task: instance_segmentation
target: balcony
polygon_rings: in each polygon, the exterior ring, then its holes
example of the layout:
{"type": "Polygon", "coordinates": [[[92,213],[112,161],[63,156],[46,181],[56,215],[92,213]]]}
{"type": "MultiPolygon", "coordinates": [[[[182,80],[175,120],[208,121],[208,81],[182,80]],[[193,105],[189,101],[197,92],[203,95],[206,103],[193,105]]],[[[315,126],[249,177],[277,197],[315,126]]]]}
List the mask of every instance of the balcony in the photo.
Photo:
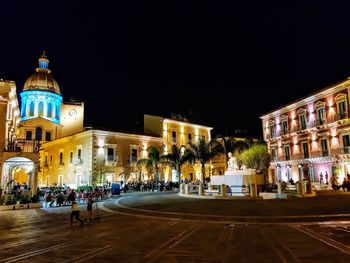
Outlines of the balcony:
{"type": "Polygon", "coordinates": [[[20,152],[31,153],[35,153],[39,152],[40,148],[40,141],[36,140],[29,140],[21,139],[17,139],[17,140],[10,142],[8,142],[7,147],[6,145],[5,151],[10,152],[20,152]]]}
{"type": "Polygon", "coordinates": [[[118,158],[119,160],[118,156],[115,156],[115,158],[107,158],[106,162],[105,160],[105,165],[108,166],[116,166],[118,163],[118,158]]]}
{"type": "Polygon", "coordinates": [[[336,116],[336,121],[343,120],[343,119],[347,119],[348,117],[348,113],[346,112],[338,114],[336,116]]]}
{"type": "MultiPolygon", "coordinates": [[[[298,154],[294,154],[291,156],[283,156],[273,157],[273,161],[275,162],[280,161],[299,160],[306,159],[323,157],[327,157],[335,154],[332,150],[332,154],[330,151],[315,151],[317,152],[313,152],[298,154]]],[[[348,147],[345,151],[344,149],[340,152],[348,152],[350,155],[350,147],[348,147]]],[[[339,148],[338,150],[340,150],[339,148]]]]}
{"type": "Polygon", "coordinates": [[[289,161],[290,160],[290,156],[286,155],[288,156],[283,156],[273,157],[273,159],[275,162],[280,161],[289,161]]]}
{"type": "Polygon", "coordinates": [[[137,156],[131,156],[130,162],[133,163],[137,163],[138,159],[137,156]]]}
{"type": "Polygon", "coordinates": [[[286,135],[290,133],[288,129],[283,129],[280,131],[280,135],[286,135]]]}
{"type": "Polygon", "coordinates": [[[80,166],[84,163],[83,162],[82,158],[77,158],[74,163],[75,166],[80,166]]]}
{"type": "Polygon", "coordinates": [[[347,146],[347,147],[335,149],[336,150],[332,150],[334,155],[350,154],[350,146],[347,146]]]}

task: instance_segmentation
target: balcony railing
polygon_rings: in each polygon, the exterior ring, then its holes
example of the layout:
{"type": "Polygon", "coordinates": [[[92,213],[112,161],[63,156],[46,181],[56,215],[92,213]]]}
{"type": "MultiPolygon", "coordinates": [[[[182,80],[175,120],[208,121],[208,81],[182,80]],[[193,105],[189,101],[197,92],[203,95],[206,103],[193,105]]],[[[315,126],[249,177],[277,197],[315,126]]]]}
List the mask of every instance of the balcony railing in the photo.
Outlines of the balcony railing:
{"type": "Polygon", "coordinates": [[[9,141],[7,145],[5,151],[10,152],[18,152],[35,153],[39,152],[40,148],[40,141],[36,140],[29,140],[21,139],[17,139],[17,140],[10,142],[9,141]]]}
{"type": "Polygon", "coordinates": [[[346,146],[348,147],[340,148],[332,150],[332,152],[334,155],[349,154],[350,154],[350,146],[346,146]]]}
{"type": "Polygon", "coordinates": [[[343,119],[347,119],[348,117],[348,113],[346,112],[338,114],[336,116],[336,121],[343,120],[343,119]]]}

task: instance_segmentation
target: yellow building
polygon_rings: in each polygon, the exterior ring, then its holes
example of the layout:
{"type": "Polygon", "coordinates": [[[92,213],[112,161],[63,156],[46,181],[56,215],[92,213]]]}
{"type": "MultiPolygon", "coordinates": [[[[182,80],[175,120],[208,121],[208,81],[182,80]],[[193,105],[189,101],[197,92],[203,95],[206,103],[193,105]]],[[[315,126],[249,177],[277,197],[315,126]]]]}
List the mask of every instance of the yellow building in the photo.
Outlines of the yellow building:
{"type": "MultiPolygon", "coordinates": [[[[196,144],[201,138],[207,142],[211,141],[211,133],[212,127],[205,126],[191,123],[185,118],[174,113],[171,118],[167,118],[151,115],[144,115],[144,132],[151,135],[161,137],[163,142],[164,154],[168,154],[174,144],[179,147],[183,146],[187,147],[189,143],[196,144]]],[[[201,179],[201,168],[199,164],[193,166],[187,165],[183,166],[182,171],[181,178],[190,180],[192,181],[201,179]]],[[[168,168],[165,172],[166,179],[176,182],[180,179],[176,177],[176,173],[168,168]]],[[[209,175],[210,165],[206,165],[206,175],[209,175]]]]}
{"type": "Polygon", "coordinates": [[[40,162],[39,185],[44,186],[61,185],[65,184],[73,188],[83,185],[99,185],[122,180],[125,182],[154,180],[153,175],[147,170],[136,166],[139,159],[147,158],[147,150],[149,146],[162,147],[162,138],[141,135],[99,130],[87,130],[80,133],[64,137],[54,141],[43,143],[40,153],[40,162]]]}

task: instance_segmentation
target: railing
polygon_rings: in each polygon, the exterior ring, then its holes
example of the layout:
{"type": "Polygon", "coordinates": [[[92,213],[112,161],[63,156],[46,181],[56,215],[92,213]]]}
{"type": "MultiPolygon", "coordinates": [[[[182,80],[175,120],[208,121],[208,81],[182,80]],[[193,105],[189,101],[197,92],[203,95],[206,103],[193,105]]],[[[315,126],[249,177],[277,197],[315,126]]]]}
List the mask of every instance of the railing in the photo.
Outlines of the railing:
{"type": "Polygon", "coordinates": [[[74,165],[79,166],[83,164],[83,162],[82,158],[77,158],[75,162],[74,161],[74,165]]]}
{"type": "Polygon", "coordinates": [[[21,139],[17,139],[17,140],[10,142],[9,141],[7,145],[5,151],[10,152],[18,152],[35,153],[39,152],[40,148],[40,141],[36,140],[29,140],[21,139]]]}
{"type": "Polygon", "coordinates": [[[346,112],[338,114],[336,116],[336,121],[343,120],[343,119],[347,119],[348,117],[348,113],[346,112]]]}
{"type": "Polygon", "coordinates": [[[332,150],[332,152],[334,155],[349,154],[350,154],[350,146],[346,146],[348,147],[340,148],[332,150]]]}
{"type": "Polygon", "coordinates": [[[114,159],[108,160],[108,157],[106,161],[105,160],[105,165],[108,166],[114,166],[118,164],[118,159],[119,159],[117,155],[114,159]]]}
{"type": "Polygon", "coordinates": [[[332,156],[339,154],[350,154],[350,147],[345,147],[347,148],[342,148],[330,151],[319,151],[306,153],[300,154],[294,154],[290,156],[283,156],[273,157],[273,161],[275,162],[280,161],[299,160],[312,158],[316,158],[332,156]]]}

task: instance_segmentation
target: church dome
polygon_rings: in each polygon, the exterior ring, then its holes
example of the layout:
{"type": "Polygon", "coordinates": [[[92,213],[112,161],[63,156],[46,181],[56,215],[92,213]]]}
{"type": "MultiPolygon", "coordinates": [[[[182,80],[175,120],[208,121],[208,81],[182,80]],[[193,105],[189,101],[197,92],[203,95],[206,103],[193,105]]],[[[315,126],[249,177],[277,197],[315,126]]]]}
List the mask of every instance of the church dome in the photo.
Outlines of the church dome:
{"type": "Polygon", "coordinates": [[[44,53],[39,59],[39,68],[36,69],[36,73],[29,77],[26,81],[24,85],[23,91],[32,90],[39,90],[51,92],[55,93],[60,95],[60,88],[56,80],[52,77],[51,72],[48,68],[49,61],[46,56],[44,51],[44,53]]]}

